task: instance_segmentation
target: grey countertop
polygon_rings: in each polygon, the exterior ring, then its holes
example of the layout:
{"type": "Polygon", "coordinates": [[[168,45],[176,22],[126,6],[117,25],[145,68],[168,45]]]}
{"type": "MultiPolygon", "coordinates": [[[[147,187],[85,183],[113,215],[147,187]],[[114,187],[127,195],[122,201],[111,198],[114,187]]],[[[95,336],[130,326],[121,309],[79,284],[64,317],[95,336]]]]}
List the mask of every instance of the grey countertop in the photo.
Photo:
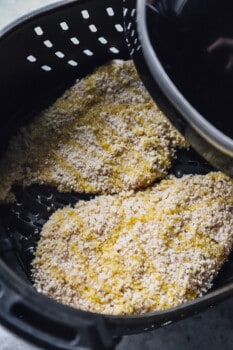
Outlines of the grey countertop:
{"type": "MultiPolygon", "coordinates": [[[[207,350],[209,349],[214,350],[233,350],[233,299],[229,299],[214,307],[202,313],[191,318],[180,321],[163,328],[158,329],[152,332],[124,337],[121,342],[117,347],[117,350],[207,350]]],[[[34,9],[50,3],[55,2],[55,0],[0,0],[0,27],[4,26],[16,18],[34,9]]],[[[32,345],[27,343],[4,328],[0,325],[0,350],[33,350],[40,349],[32,345]]]]}

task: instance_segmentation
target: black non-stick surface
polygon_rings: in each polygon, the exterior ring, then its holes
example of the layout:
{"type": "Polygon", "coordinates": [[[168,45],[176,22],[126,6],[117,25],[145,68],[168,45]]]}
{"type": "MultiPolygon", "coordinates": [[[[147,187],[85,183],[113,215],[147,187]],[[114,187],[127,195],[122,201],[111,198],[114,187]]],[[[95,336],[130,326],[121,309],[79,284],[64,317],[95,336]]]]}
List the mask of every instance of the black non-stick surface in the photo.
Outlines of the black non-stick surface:
{"type": "MultiPolygon", "coordinates": [[[[33,258],[37,243],[40,237],[41,230],[44,224],[49,218],[54,211],[68,205],[74,206],[80,200],[85,200],[87,201],[95,197],[92,195],[77,193],[60,193],[57,189],[50,186],[38,185],[32,185],[26,188],[18,187],[14,189],[17,201],[13,204],[0,207],[0,213],[2,217],[2,222],[6,234],[7,240],[0,242],[0,250],[6,250],[2,253],[4,258],[13,269],[17,269],[21,276],[30,283],[32,283],[31,268],[31,262],[33,258]],[[8,246],[6,243],[8,240],[8,246]]],[[[169,172],[177,177],[181,177],[185,174],[204,174],[215,170],[193,150],[187,150],[178,151],[177,158],[169,172]]],[[[216,286],[225,284],[233,279],[233,254],[228,263],[227,262],[216,280],[216,286]]]]}

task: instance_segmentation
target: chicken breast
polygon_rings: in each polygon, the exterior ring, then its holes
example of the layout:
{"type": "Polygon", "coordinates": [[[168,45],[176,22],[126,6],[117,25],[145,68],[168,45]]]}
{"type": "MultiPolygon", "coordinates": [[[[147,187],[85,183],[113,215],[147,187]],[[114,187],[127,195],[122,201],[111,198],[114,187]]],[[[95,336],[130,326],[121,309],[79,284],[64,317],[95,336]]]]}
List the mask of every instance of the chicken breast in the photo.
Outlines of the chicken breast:
{"type": "Polygon", "coordinates": [[[119,195],[103,195],[86,202],[79,202],[74,208],[66,207],[55,212],[44,226],[36,252],[32,271],[36,289],[60,302],[82,309],[107,314],[140,314],[169,308],[203,295],[211,287],[214,278],[227,258],[233,243],[233,180],[218,172],[205,175],[185,175],[180,179],[170,176],[146,190],[135,192],[123,192],[119,195]]]}
{"type": "Polygon", "coordinates": [[[118,193],[125,190],[145,188],[156,180],[165,177],[175,155],[176,149],[188,146],[185,140],[171,124],[149,96],[138,76],[132,61],[114,60],[98,68],[90,75],[79,81],[69,89],[49,108],[44,111],[28,125],[21,128],[20,132],[11,141],[8,151],[0,163],[0,202],[13,200],[12,189],[15,184],[25,186],[35,183],[55,186],[61,191],[72,191],[89,193],[106,194],[118,193]]]}

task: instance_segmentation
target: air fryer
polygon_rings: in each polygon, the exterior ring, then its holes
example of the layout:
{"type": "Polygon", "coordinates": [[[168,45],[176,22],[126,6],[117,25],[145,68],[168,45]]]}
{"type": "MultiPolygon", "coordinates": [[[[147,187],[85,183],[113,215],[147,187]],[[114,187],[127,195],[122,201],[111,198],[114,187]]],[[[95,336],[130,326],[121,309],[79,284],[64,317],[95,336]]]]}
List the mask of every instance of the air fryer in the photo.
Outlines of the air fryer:
{"type": "MultiPolygon", "coordinates": [[[[119,316],[101,315],[72,308],[61,304],[39,293],[33,288],[30,273],[30,264],[43,225],[55,210],[68,204],[73,205],[80,200],[89,200],[90,196],[79,193],[61,193],[49,186],[35,185],[25,188],[15,188],[16,203],[0,206],[0,319],[1,323],[20,336],[46,349],[96,349],[100,350],[113,349],[122,335],[137,333],[155,329],[194,314],[232,295],[233,287],[233,270],[231,257],[218,276],[212,289],[204,296],[195,300],[164,311],[128,316],[119,316]],[[48,206],[52,208],[51,212],[46,211],[48,206]]],[[[0,34],[1,117],[0,122],[0,134],[1,138],[0,151],[1,155],[5,152],[10,139],[18,129],[44,108],[52,103],[65,89],[73,84],[77,78],[83,77],[95,68],[114,58],[129,59],[129,41],[125,39],[123,12],[122,3],[117,0],[71,0],[47,6],[24,17],[4,29],[0,34]],[[65,56],[61,59],[54,54],[59,49],[65,56]],[[46,39],[54,43],[52,48],[45,45],[46,39]]],[[[214,168],[192,149],[188,151],[181,151],[170,172],[178,177],[184,174],[205,174],[214,168]]],[[[167,110],[170,104],[163,103],[167,110]]],[[[140,44],[136,50],[141,52],[140,44]]],[[[158,100],[162,99],[158,92],[158,100]]]]}

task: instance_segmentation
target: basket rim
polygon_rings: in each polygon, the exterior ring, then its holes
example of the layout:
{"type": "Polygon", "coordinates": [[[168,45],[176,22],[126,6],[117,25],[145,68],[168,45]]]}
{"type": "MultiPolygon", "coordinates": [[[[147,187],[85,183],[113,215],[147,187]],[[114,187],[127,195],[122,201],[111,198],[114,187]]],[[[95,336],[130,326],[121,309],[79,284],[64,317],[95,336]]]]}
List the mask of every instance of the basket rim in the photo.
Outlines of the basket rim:
{"type": "MultiPolygon", "coordinates": [[[[10,35],[12,31],[17,29],[17,27],[22,26],[20,25],[25,24],[31,20],[41,16],[44,16],[46,12],[47,13],[53,12],[56,9],[61,9],[64,7],[69,7],[69,6],[78,2],[81,3],[86,3],[86,0],[57,0],[56,2],[46,5],[41,6],[36,9],[30,11],[25,14],[20,16],[16,19],[11,21],[7,24],[0,28],[0,39],[1,41],[3,37],[10,35]]],[[[96,0],[91,0],[94,1],[96,0]]]]}
{"type": "MultiPolygon", "coordinates": [[[[233,282],[230,283],[215,290],[209,292],[203,296],[168,309],[164,310],[141,314],[139,315],[117,315],[99,314],[92,312],[74,308],[61,303],[38,292],[15,273],[12,269],[8,267],[2,259],[0,259],[0,287],[3,280],[13,289],[11,290],[29,302],[29,300],[34,307],[42,307],[50,313],[51,312],[55,315],[61,317],[61,315],[69,315],[70,320],[74,326],[75,324],[76,316],[85,315],[92,317],[98,315],[103,317],[110,326],[125,324],[129,327],[137,325],[134,321],[148,321],[154,323],[158,326],[164,325],[168,321],[172,321],[181,315],[183,319],[189,315],[197,313],[204,308],[213,306],[217,302],[223,301],[224,299],[232,297],[233,287],[233,282]],[[161,324],[156,324],[161,321],[161,324]]],[[[1,292],[0,294],[0,301],[1,299],[1,292]]],[[[67,320],[66,316],[64,319],[67,320]]]]}
{"type": "Polygon", "coordinates": [[[206,141],[218,150],[231,157],[233,156],[233,140],[228,136],[219,130],[202,116],[181,93],[166,72],[159,60],[157,55],[154,50],[150,39],[146,23],[146,0],[137,1],[136,11],[137,15],[137,29],[140,34],[140,40],[144,58],[147,63],[150,72],[163,93],[189,125],[206,141]]]}

